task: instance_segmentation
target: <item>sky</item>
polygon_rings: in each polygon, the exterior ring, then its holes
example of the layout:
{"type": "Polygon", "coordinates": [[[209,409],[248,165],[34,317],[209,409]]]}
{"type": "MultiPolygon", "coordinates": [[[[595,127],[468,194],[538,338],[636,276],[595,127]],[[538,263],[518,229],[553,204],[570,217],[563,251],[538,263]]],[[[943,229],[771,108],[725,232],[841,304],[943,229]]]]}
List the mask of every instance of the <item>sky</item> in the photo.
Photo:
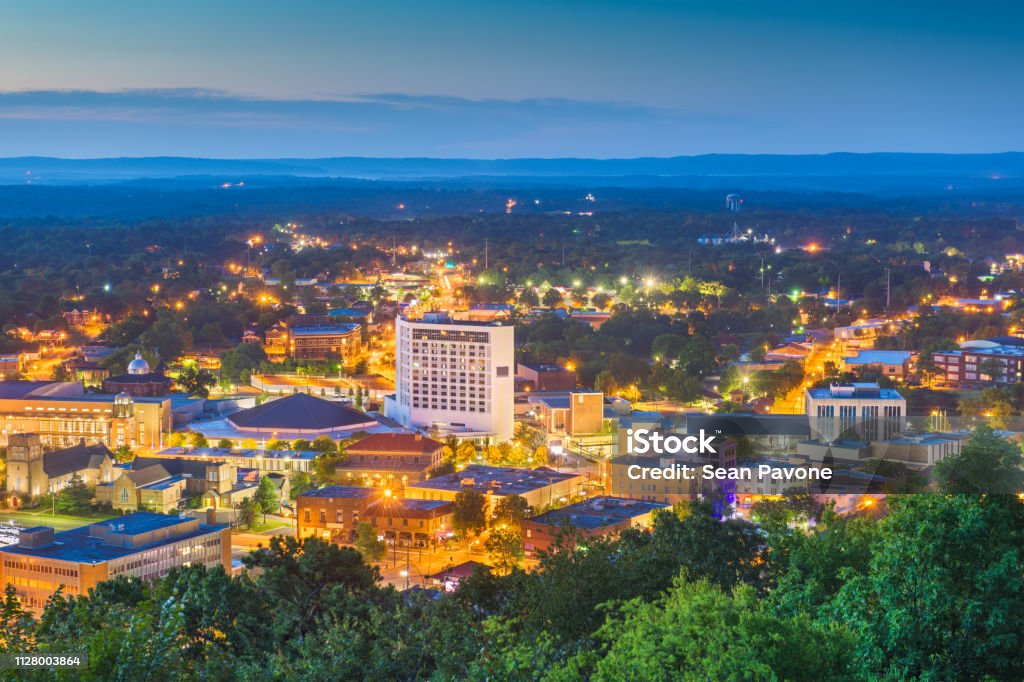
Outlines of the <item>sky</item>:
{"type": "Polygon", "coordinates": [[[668,156],[713,153],[823,153],[836,151],[991,152],[1024,150],[1024,39],[1024,3],[1019,0],[774,0],[546,0],[452,2],[448,0],[196,1],[137,3],[103,0],[54,0],[6,4],[0,27],[0,156],[40,155],[73,158],[168,155],[231,158],[357,156],[416,156],[480,158],[668,156]]]}

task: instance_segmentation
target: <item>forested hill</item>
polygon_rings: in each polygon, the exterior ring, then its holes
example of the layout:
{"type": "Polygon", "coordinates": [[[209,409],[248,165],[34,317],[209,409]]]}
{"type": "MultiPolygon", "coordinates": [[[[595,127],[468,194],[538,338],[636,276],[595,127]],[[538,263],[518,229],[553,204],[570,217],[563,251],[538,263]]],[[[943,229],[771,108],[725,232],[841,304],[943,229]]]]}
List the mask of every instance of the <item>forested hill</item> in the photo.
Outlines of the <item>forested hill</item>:
{"type": "Polygon", "coordinates": [[[131,180],[141,178],[175,178],[189,176],[391,179],[499,181],[503,178],[517,178],[538,183],[592,184],[603,178],[605,184],[639,186],[719,187],[731,184],[746,187],[885,191],[896,188],[940,189],[946,185],[1024,184],[1024,153],[1009,152],[998,154],[837,153],[820,155],[753,155],[719,154],[660,158],[606,159],[566,158],[474,159],[342,157],[310,159],[216,159],[173,157],[76,159],[25,157],[0,159],[0,184],[42,183],[47,184],[89,183],[131,180]]]}

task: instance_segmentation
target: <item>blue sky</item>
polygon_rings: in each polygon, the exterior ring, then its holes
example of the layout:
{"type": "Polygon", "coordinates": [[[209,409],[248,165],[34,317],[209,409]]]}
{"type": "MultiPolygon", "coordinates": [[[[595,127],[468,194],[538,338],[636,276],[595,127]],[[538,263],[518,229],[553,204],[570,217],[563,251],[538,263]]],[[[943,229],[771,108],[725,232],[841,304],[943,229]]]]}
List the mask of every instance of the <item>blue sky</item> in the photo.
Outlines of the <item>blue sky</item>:
{"type": "Polygon", "coordinates": [[[849,2],[722,0],[681,1],[417,2],[398,0],[370,2],[220,2],[128,3],[96,0],[89,2],[16,3],[6,7],[0,31],[0,155],[108,156],[181,155],[220,157],[335,156],[547,157],[562,156],[619,157],[712,153],[807,153],[837,151],[912,151],[985,152],[1023,149],[1024,71],[1024,4],[1018,0],[849,2]]]}

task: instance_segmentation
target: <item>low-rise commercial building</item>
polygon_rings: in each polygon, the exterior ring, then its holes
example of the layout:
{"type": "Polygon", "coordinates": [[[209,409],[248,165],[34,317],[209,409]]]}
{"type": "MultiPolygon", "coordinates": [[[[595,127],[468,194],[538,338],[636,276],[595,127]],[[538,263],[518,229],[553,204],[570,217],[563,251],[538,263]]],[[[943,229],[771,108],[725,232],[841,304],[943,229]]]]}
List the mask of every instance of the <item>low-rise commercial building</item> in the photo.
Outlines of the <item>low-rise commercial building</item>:
{"type": "Polygon", "coordinates": [[[532,391],[569,391],[575,389],[577,385],[577,374],[575,370],[553,364],[544,364],[540,363],[534,364],[518,363],[516,373],[517,389],[532,391]]]}
{"type": "Polygon", "coordinates": [[[669,504],[635,499],[601,496],[547,512],[523,521],[522,530],[525,551],[528,556],[550,549],[565,532],[573,532],[579,537],[589,538],[608,536],[633,527],[649,527],[656,512],[669,508],[669,504]]]}
{"type": "Polygon", "coordinates": [[[416,433],[377,433],[366,437],[348,446],[345,451],[347,456],[345,463],[336,467],[337,482],[343,484],[357,484],[378,487],[398,488],[397,493],[408,484],[424,480],[428,477],[430,471],[442,463],[444,443],[416,433]]]}
{"type": "Polygon", "coordinates": [[[60,588],[69,596],[85,595],[100,582],[121,576],[153,580],[167,574],[172,568],[189,565],[223,566],[226,572],[231,570],[230,530],[227,526],[201,522],[195,518],[140,512],[58,533],[49,527],[34,527],[21,532],[18,544],[0,548],[0,586],[13,585],[18,598],[27,609],[40,612],[50,597],[60,588]]]}
{"type": "Polygon", "coordinates": [[[355,539],[356,528],[360,522],[366,521],[366,509],[370,502],[381,493],[376,489],[358,486],[334,485],[303,493],[297,497],[297,533],[300,538],[317,537],[326,541],[348,543],[355,539]]]}
{"type": "Polygon", "coordinates": [[[938,371],[939,382],[945,386],[954,387],[977,385],[993,385],[1015,383],[1024,380],[1024,347],[1002,343],[992,340],[975,340],[963,343],[960,349],[933,353],[932,357],[938,371]]]}
{"type": "Polygon", "coordinates": [[[585,477],[580,473],[560,472],[547,467],[540,467],[532,469],[478,465],[470,465],[461,471],[412,484],[406,487],[405,496],[415,499],[454,501],[459,493],[465,491],[473,491],[486,495],[492,512],[497,500],[505,496],[517,495],[524,498],[531,508],[540,509],[557,502],[564,502],[582,494],[585,477]]]}
{"type": "Polygon", "coordinates": [[[910,364],[913,353],[909,351],[889,350],[861,350],[854,355],[843,359],[843,370],[850,371],[860,368],[876,368],[883,376],[897,380],[904,380],[909,373],[910,364]]]}
{"type": "Polygon", "coordinates": [[[417,548],[427,547],[452,534],[452,516],[455,503],[439,500],[412,499],[385,495],[374,499],[367,505],[365,513],[366,519],[386,542],[402,547],[417,548]]]}
{"type": "Polygon", "coordinates": [[[903,430],[906,411],[906,399],[894,389],[883,388],[873,383],[854,383],[850,384],[834,384],[827,388],[808,388],[805,395],[806,413],[809,419],[812,439],[828,442],[843,439],[854,439],[867,441],[886,440],[896,437],[903,430]]]}
{"type": "Polygon", "coordinates": [[[597,391],[580,391],[548,395],[537,395],[530,398],[530,402],[534,405],[538,420],[549,434],[564,434],[572,436],[588,435],[602,432],[604,417],[604,394],[597,391]]]}

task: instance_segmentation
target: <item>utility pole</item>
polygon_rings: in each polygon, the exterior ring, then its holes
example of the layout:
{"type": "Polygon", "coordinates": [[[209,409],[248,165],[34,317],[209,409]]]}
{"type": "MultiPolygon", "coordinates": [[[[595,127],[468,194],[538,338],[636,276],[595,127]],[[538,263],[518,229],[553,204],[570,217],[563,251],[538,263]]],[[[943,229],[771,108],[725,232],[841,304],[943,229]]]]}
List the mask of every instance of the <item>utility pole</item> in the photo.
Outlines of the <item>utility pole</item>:
{"type": "Polygon", "coordinates": [[[763,253],[760,258],[760,271],[761,287],[764,291],[764,275],[765,271],[764,266],[764,258],[763,253]]]}
{"type": "Polygon", "coordinates": [[[489,267],[489,239],[485,238],[485,255],[484,253],[485,258],[484,268],[486,271],[489,267]]]}
{"type": "Polygon", "coordinates": [[[890,279],[890,269],[886,267],[886,305],[885,309],[887,316],[890,309],[890,298],[891,294],[890,279]]]}
{"type": "Polygon", "coordinates": [[[841,272],[837,276],[836,303],[836,308],[835,321],[838,325],[838,319],[841,303],[841,272]]]}
{"type": "Polygon", "coordinates": [[[561,264],[564,268],[566,262],[565,255],[565,243],[563,239],[562,246],[562,253],[561,264]]]}

